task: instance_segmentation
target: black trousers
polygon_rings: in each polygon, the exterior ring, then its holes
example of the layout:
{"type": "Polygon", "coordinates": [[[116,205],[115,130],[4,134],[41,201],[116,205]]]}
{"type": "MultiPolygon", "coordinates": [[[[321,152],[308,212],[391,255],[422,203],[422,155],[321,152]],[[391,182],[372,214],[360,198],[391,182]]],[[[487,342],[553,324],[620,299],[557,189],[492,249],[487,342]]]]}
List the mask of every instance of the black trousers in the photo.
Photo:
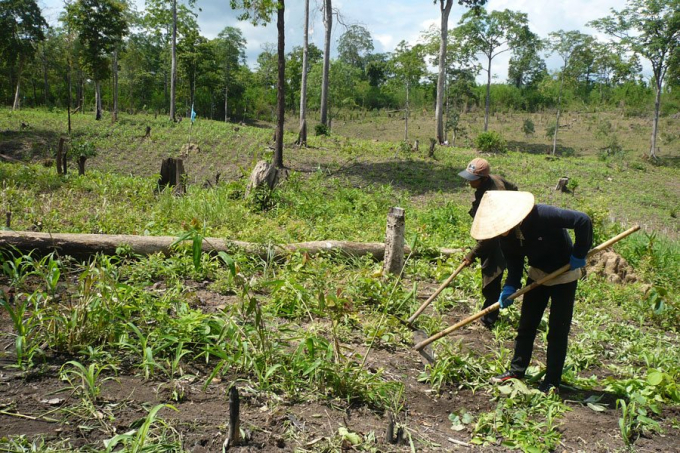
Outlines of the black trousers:
{"type": "MultiPolygon", "coordinates": [[[[492,280],[482,287],[482,293],[484,300],[483,309],[497,302],[500,296],[503,276],[502,272],[492,280]]],[[[498,318],[499,314],[499,310],[496,310],[482,317],[482,321],[486,324],[493,324],[498,318]]]]}
{"type": "MultiPolygon", "coordinates": [[[[551,286],[540,286],[526,293],[521,308],[521,314],[515,344],[515,350],[510,370],[523,375],[530,363],[535,338],[540,321],[550,298],[551,302],[548,325],[548,332],[547,339],[548,343],[545,381],[559,387],[566,356],[569,333],[572,319],[577,281],[551,286]]],[[[532,279],[528,279],[527,285],[532,283],[532,279]]]]}

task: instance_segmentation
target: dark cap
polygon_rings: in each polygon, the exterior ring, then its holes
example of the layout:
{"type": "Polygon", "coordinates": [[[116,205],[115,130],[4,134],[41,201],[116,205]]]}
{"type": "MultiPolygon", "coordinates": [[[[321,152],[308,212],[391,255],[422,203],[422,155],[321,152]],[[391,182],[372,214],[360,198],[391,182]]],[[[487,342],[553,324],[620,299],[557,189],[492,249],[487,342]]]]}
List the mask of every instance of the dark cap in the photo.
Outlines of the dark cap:
{"type": "Polygon", "coordinates": [[[490,168],[489,164],[485,159],[481,158],[475,158],[468,164],[466,169],[460,172],[459,175],[469,181],[473,181],[481,178],[482,177],[488,177],[490,172],[490,168]]]}

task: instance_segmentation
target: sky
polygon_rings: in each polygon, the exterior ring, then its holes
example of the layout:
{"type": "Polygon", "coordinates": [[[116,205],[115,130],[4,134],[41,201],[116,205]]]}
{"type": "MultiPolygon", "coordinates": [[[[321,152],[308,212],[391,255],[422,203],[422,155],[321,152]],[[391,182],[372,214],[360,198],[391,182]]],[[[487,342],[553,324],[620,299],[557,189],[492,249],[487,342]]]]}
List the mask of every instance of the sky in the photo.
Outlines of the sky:
{"type": "MultiPolygon", "coordinates": [[[[433,25],[439,25],[440,18],[439,7],[431,0],[333,0],[333,8],[339,10],[345,24],[360,24],[369,30],[374,40],[375,52],[391,52],[402,39],[412,44],[417,43],[421,32],[433,25]]],[[[605,40],[605,36],[584,25],[589,21],[607,16],[612,8],[619,10],[625,6],[625,0],[564,0],[553,2],[542,0],[489,0],[486,6],[487,11],[508,9],[527,13],[532,31],[544,39],[551,31],[566,30],[578,30],[605,40]]],[[[203,37],[214,38],[226,25],[239,27],[247,41],[246,55],[249,66],[256,68],[256,59],[266,43],[276,44],[276,17],[267,27],[255,26],[237,19],[238,13],[229,8],[229,0],[196,0],[196,6],[202,10],[198,12],[198,21],[203,37]]],[[[287,0],[285,14],[286,36],[286,53],[303,42],[304,0],[287,0]]],[[[310,0],[310,41],[323,48],[323,26],[319,0],[310,0]]],[[[38,0],[49,23],[55,23],[64,4],[63,0],[38,0]]],[[[509,51],[494,59],[492,69],[495,79],[501,82],[506,81],[509,51]]],[[[449,18],[449,28],[453,28],[467,9],[455,2],[449,18]]],[[[332,38],[334,55],[338,39],[343,31],[343,26],[334,22],[332,38]]],[[[557,69],[561,62],[558,57],[547,58],[548,69],[557,69]]],[[[144,10],[144,0],[136,0],[138,10],[144,10]]]]}

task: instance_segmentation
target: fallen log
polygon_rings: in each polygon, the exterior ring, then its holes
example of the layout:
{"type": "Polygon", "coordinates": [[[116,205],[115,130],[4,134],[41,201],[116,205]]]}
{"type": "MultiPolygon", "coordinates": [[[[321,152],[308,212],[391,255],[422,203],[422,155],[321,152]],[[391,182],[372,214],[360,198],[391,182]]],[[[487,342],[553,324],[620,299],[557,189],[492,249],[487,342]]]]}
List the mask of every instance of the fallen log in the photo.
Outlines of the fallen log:
{"type": "MultiPolygon", "coordinates": [[[[119,247],[125,247],[132,253],[140,255],[148,255],[160,252],[167,255],[171,253],[171,245],[178,239],[173,236],[156,236],[50,233],[21,231],[0,231],[0,249],[13,247],[25,253],[34,250],[40,254],[46,254],[55,251],[61,254],[81,258],[100,253],[114,255],[119,247]]],[[[363,243],[359,242],[327,240],[284,244],[263,244],[215,238],[203,238],[202,249],[206,253],[224,251],[230,254],[239,251],[264,258],[272,255],[276,257],[299,251],[314,254],[322,252],[335,251],[356,257],[371,255],[377,260],[384,260],[385,243],[375,242],[363,243]]],[[[449,249],[417,250],[412,255],[440,255],[447,256],[462,253],[463,249],[449,249]]],[[[411,254],[410,247],[404,246],[405,255],[411,254]]]]}

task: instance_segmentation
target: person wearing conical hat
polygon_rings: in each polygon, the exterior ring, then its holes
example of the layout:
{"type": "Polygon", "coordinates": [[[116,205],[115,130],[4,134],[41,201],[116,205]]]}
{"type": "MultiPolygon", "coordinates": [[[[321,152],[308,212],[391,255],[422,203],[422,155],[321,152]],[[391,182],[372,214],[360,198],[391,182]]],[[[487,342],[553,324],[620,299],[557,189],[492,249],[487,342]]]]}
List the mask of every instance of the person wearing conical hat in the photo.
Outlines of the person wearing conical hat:
{"type": "Polygon", "coordinates": [[[499,300],[502,309],[511,305],[513,301],[509,297],[521,287],[525,258],[529,265],[527,285],[568,264],[571,270],[526,293],[523,298],[513,357],[508,371],[491,379],[495,384],[511,379],[522,379],[530,363],[536,332],[549,300],[551,304],[548,323],[546,374],[538,389],[546,393],[553,391],[558,392],[567,351],[568,338],[572,317],[578,279],[584,275],[585,258],[592,245],[593,234],[592,221],[585,213],[534,203],[534,196],[528,192],[491,191],[486,193],[481,201],[471,228],[471,236],[479,241],[497,237],[507,262],[507,276],[499,300]],[[573,244],[566,229],[574,230],[575,240],[573,244]]]}
{"type": "MultiPolygon", "coordinates": [[[[497,237],[490,240],[478,241],[476,246],[465,256],[464,260],[468,266],[478,257],[481,263],[482,283],[482,295],[484,299],[483,309],[497,302],[501,292],[502,278],[506,265],[497,237]]],[[[485,193],[490,190],[507,190],[518,191],[517,186],[500,176],[491,174],[489,162],[482,158],[476,158],[469,162],[465,170],[461,171],[458,175],[468,181],[470,186],[475,189],[474,198],[469,214],[474,218],[482,198],[485,193]]],[[[498,318],[498,312],[494,311],[481,318],[482,323],[488,328],[492,328],[498,318]]]]}

